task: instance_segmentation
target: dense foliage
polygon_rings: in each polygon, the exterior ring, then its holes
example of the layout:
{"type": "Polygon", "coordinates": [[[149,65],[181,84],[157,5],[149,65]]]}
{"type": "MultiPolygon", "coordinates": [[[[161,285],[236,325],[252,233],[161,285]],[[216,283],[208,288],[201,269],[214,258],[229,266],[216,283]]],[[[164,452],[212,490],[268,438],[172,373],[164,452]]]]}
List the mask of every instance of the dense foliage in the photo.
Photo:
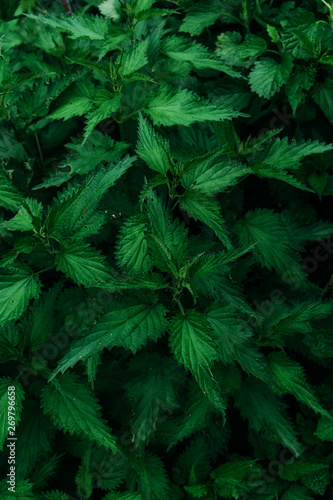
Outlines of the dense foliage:
{"type": "Polygon", "coordinates": [[[154,500],[189,499],[307,500],[332,497],[333,425],[331,292],[333,223],[330,205],[333,192],[331,126],[333,119],[333,7],[324,0],[287,1],[249,0],[126,0],[80,0],[70,5],[65,1],[9,0],[1,2],[0,105],[0,252],[0,439],[1,499],[74,500],[154,500]],[[8,387],[16,387],[16,491],[8,491],[8,387]]]}

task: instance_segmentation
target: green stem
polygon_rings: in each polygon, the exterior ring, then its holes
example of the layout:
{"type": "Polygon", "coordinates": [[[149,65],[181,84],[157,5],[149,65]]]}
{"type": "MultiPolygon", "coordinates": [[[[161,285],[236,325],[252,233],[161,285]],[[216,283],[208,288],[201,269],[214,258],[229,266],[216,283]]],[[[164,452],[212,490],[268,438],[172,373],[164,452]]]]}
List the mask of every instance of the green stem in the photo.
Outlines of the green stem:
{"type": "Polygon", "coordinates": [[[55,269],[54,268],[53,266],[49,267],[48,267],[36,272],[35,274],[34,272],[34,275],[38,275],[44,272],[51,270],[55,269]]]}
{"type": "Polygon", "coordinates": [[[40,157],[42,164],[43,166],[44,164],[44,160],[43,155],[40,144],[38,136],[36,130],[35,131],[35,136],[40,157]]]}
{"type": "Polygon", "coordinates": [[[251,33],[250,32],[250,28],[249,27],[250,23],[249,18],[247,4],[247,0],[242,0],[243,15],[244,23],[246,30],[247,34],[251,33]]]}
{"type": "Polygon", "coordinates": [[[12,135],[2,130],[0,130],[0,134],[1,133],[9,137],[17,142],[18,142],[16,138],[17,137],[15,137],[12,135]]]}

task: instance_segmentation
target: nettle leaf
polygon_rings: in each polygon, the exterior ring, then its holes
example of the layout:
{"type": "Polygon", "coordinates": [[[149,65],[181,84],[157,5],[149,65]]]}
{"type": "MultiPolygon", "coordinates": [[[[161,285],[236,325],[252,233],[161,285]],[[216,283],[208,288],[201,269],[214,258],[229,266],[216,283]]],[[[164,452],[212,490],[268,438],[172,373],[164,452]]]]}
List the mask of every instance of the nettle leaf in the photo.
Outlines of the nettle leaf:
{"type": "Polygon", "coordinates": [[[37,276],[33,274],[31,269],[27,266],[15,264],[0,271],[0,288],[1,292],[0,301],[0,321],[2,325],[20,317],[28,305],[29,301],[34,298],[37,298],[40,292],[41,286],[37,276]]]}
{"type": "Polygon", "coordinates": [[[24,397],[25,397],[21,384],[7,377],[2,377],[0,380],[0,451],[3,451],[5,444],[9,444],[13,441],[7,441],[7,438],[12,436],[8,432],[13,432],[9,428],[9,416],[13,417],[16,422],[13,426],[15,428],[20,421],[24,397]],[[11,396],[15,395],[13,407],[9,410],[9,406],[11,403],[9,397],[9,392],[11,396]],[[14,393],[12,387],[15,387],[14,393]]]}
{"type": "Polygon", "coordinates": [[[235,309],[230,308],[230,305],[215,305],[209,308],[205,315],[211,327],[215,332],[216,337],[216,341],[219,351],[220,358],[224,364],[232,364],[236,361],[242,368],[246,372],[266,382],[270,380],[268,372],[265,368],[265,362],[262,354],[255,346],[253,333],[245,322],[235,309]]]}
{"type": "Polygon", "coordinates": [[[246,297],[243,295],[242,290],[239,284],[235,283],[226,275],[229,268],[226,269],[221,266],[211,271],[206,275],[194,280],[194,284],[199,293],[203,296],[210,297],[219,302],[227,301],[232,307],[240,311],[253,315],[254,312],[250,304],[246,301],[246,297]]]}
{"type": "Polygon", "coordinates": [[[49,116],[50,118],[67,120],[75,116],[82,116],[91,109],[95,92],[94,85],[90,82],[84,80],[78,82],[63,93],[61,95],[55,102],[55,109],[49,116]]]}
{"type": "Polygon", "coordinates": [[[113,117],[112,115],[120,106],[122,97],[120,93],[114,94],[111,93],[105,89],[96,93],[94,100],[94,105],[98,107],[91,111],[87,115],[87,124],[85,132],[85,138],[82,144],[84,144],[91,133],[96,126],[102,121],[107,118],[113,117]]]}
{"type": "Polygon", "coordinates": [[[121,228],[118,238],[116,250],[116,258],[119,265],[126,272],[130,274],[144,273],[152,270],[152,262],[148,250],[148,245],[146,237],[146,233],[148,226],[146,217],[142,215],[136,215],[127,219],[125,223],[121,228]]]}
{"type": "Polygon", "coordinates": [[[119,57],[115,63],[120,65],[120,69],[121,75],[126,76],[136,72],[148,63],[147,53],[148,45],[148,38],[142,42],[140,42],[136,45],[130,51],[126,51],[123,57],[119,56],[119,57]]]}
{"type": "Polygon", "coordinates": [[[226,247],[230,250],[231,244],[226,226],[221,214],[220,208],[216,200],[207,194],[201,192],[197,189],[188,189],[180,199],[180,207],[184,210],[192,217],[196,220],[200,220],[211,228],[226,247]]]}
{"type": "Polygon", "coordinates": [[[22,203],[22,197],[17,189],[11,181],[4,175],[0,173],[0,206],[12,211],[16,211],[22,203]]]}
{"type": "Polygon", "coordinates": [[[89,176],[83,184],[75,183],[58,196],[47,217],[46,224],[49,233],[56,235],[82,237],[97,233],[104,222],[104,217],[97,213],[98,206],[103,196],[107,191],[131,166],[136,157],[128,157],[114,165],[111,164],[107,167],[102,167],[89,176]]]}
{"type": "Polygon", "coordinates": [[[136,457],[132,456],[128,456],[132,469],[129,474],[128,483],[130,489],[137,489],[142,496],[142,499],[153,500],[166,500],[170,498],[171,494],[168,477],[165,468],[164,464],[158,456],[150,452],[146,452],[143,456],[136,457]]]}
{"type": "Polygon", "coordinates": [[[313,500],[313,496],[310,493],[308,489],[300,485],[294,484],[293,483],[283,495],[280,500],[313,500]]]}
{"type": "Polygon", "coordinates": [[[186,260],[188,253],[188,246],[187,229],[177,219],[173,220],[170,213],[164,207],[162,201],[153,193],[149,194],[147,206],[147,213],[150,223],[149,232],[147,235],[148,248],[150,256],[155,265],[162,271],[168,272],[172,272],[174,276],[178,276],[178,271],[182,266],[186,260]]]}
{"type": "Polygon", "coordinates": [[[15,482],[15,488],[14,492],[8,489],[9,485],[8,484],[8,479],[4,479],[4,480],[0,482],[0,493],[3,500],[19,499],[20,500],[34,500],[35,498],[34,492],[32,491],[33,485],[27,480],[19,480],[15,482]]]}
{"type": "Polygon", "coordinates": [[[247,35],[244,41],[239,48],[239,54],[241,58],[257,57],[265,53],[267,49],[267,45],[265,40],[255,35],[247,35]]]}
{"type": "Polygon", "coordinates": [[[296,68],[286,85],[286,93],[290,104],[293,110],[294,114],[301,103],[302,104],[305,100],[305,94],[304,90],[306,91],[310,90],[314,83],[316,74],[313,68],[309,68],[304,66],[296,66],[296,68]]]}
{"type": "Polygon", "coordinates": [[[305,286],[305,274],[301,266],[299,258],[292,245],[288,231],[282,220],[280,215],[272,210],[264,209],[257,209],[246,213],[244,220],[239,223],[239,233],[241,243],[245,245],[254,243],[253,252],[258,263],[268,268],[269,270],[274,269],[283,276],[284,281],[296,286],[305,286]]]}
{"type": "Polygon", "coordinates": [[[28,325],[25,330],[25,342],[29,345],[30,349],[37,349],[43,346],[52,330],[55,322],[55,313],[54,309],[56,300],[63,284],[61,282],[57,282],[49,291],[45,292],[40,296],[39,300],[35,300],[31,308],[29,308],[27,312],[28,318],[28,325]]]}
{"type": "Polygon", "coordinates": [[[241,485],[242,481],[251,474],[255,473],[255,469],[253,466],[253,461],[247,460],[241,460],[243,461],[232,462],[228,462],[219,466],[211,472],[211,476],[218,489],[221,496],[225,497],[237,494],[237,487],[241,485]]]}
{"type": "Polygon", "coordinates": [[[101,351],[105,348],[111,349],[115,346],[121,346],[132,351],[134,353],[148,342],[148,338],[155,341],[165,332],[168,323],[165,317],[167,311],[165,307],[158,303],[156,300],[152,302],[146,301],[134,301],[122,299],[113,299],[110,311],[100,317],[97,323],[90,328],[89,332],[85,337],[74,342],[65,356],[59,363],[57,368],[53,373],[50,379],[51,380],[60,372],[64,373],[67,369],[75,364],[80,360],[84,360],[89,356],[101,351]]]}
{"type": "Polygon", "coordinates": [[[160,357],[156,353],[152,354],[145,353],[137,356],[131,360],[129,367],[131,378],[131,382],[125,385],[127,396],[134,408],[134,415],[131,421],[131,430],[135,438],[135,445],[141,448],[149,439],[159,422],[163,421],[163,417],[165,413],[171,414],[178,405],[174,385],[180,377],[180,372],[175,362],[172,358],[165,359],[160,357]],[[147,366],[149,366],[149,370],[147,372],[147,366]]]}
{"type": "Polygon", "coordinates": [[[217,268],[224,265],[232,262],[239,258],[250,251],[254,245],[247,246],[223,252],[217,253],[205,253],[197,255],[189,265],[189,273],[192,279],[198,279],[209,274],[217,268]]]}
{"type": "Polygon", "coordinates": [[[249,377],[245,383],[236,401],[236,406],[239,408],[243,418],[247,418],[251,427],[257,432],[265,430],[265,438],[271,441],[277,441],[288,449],[297,457],[301,454],[301,447],[291,423],[287,417],[285,417],[283,413],[286,407],[284,403],[275,397],[266,384],[262,382],[249,377]]]}
{"type": "MultiPolygon", "coordinates": [[[[65,144],[71,150],[70,154],[65,156],[65,160],[59,163],[59,169],[60,171],[44,179],[43,183],[33,187],[34,190],[44,187],[59,186],[72,178],[75,174],[82,175],[87,174],[93,170],[101,163],[118,161],[123,153],[127,148],[127,144],[122,142],[116,142],[107,135],[95,130],[83,141],[79,139],[73,139],[72,143],[65,144]],[[69,166],[70,172],[67,171],[69,166]]],[[[114,126],[108,125],[112,131],[114,126]]]]}
{"type": "Polygon", "coordinates": [[[17,451],[16,449],[17,461],[16,471],[18,476],[24,478],[30,473],[37,461],[46,456],[52,447],[52,440],[54,432],[49,421],[42,413],[37,402],[29,400],[24,403],[24,408],[22,414],[22,421],[18,428],[17,451]]]}
{"type": "Polygon", "coordinates": [[[42,500],[69,500],[68,495],[60,491],[56,490],[55,490],[53,491],[52,491],[45,493],[44,494],[42,498],[44,499],[42,500]]]}
{"type": "Polygon", "coordinates": [[[197,69],[211,69],[224,72],[234,77],[240,77],[239,73],[233,70],[217,59],[214,55],[208,48],[202,45],[184,37],[172,36],[162,41],[161,52],[174,60],[189,62],[197,69]]]}
{"type": "Polygon", "coordinates": [[[32,198],[27,198],[22,200],[20,209],[16,215],[11,219],[5,223],[5,229],[12,231],[33,231],[39,225],[41,220],[43,207],[41,203],[36,200],[32,198]]]}
{"type": "Polygon", "coordinates": [[[268,57],[262,58],[254,64],[254,66],[249,76],[249,81],[252,91],[257,93],[260,97],[264,97],[265,99],[269,99],[279,91],[282,85],[286,84],[292,71],[293,64],[291,60],[288,56],[285,56],[280,64],[273,59],[268,57]]]}
{"type": "Polygon", "coordinates": [[[330,122],[333,123],[333,113],[332,109],[333,109],[332,105],[333,101],[333,81],[331,78],[327,78],[322,84],[317,84],[315,91],[313,95],[313,98],[315,102],[322,110],[330,122]]]}
{"type": "Polygon", "coordinates": [[[80,435],[114,452],[119,452],[115,437],[111,434],[111,430],[101,417],[100,406],[96,397],[89,389],[78,377],[72,374],[66,374],[54,382],[47,385],[43,390],[41,398],[41,403],[44,413],[51,419],[55,426],[71,435],[76,434],[80,435]]]}
{"type": "Polygon", "coordinates": [[[140,115],[138,133],[139,139],[136,150],[138,154],[147,165],[152,169],[163,174],[169,170],[171,165],[173,166],[173,162],[168,141],[161,138],[150,125],[149,122],[140,115]]]}
{"type": "Polygon", "coordinates": [[[333,149],[333,145],[321,143],[317,140],[313,141],[310,140],[297,142],[293,140],[289,143],[288,138],[284,137],[283,139],[278,138],[273,140],[265,149],[262,154],[261,161],[266,164],[278,167],[280,169],[297,169],[299,166],[303,158],[313,154],[320,154],[333,149]]]}
{"type": "Polygon", "coordinates": [[[241,164],[234,161],[229,158],[226,158],[217,163],[214,163],[209,166],[203,162],[196,167],[192,169],[182,177],[180,181],[184,188],[189,189],[194,188],[211,195],[220,192],[226,191],[229,187],[233,186],[239,182],[241,178],[251,173],[251,169],[241,164]]]}
{"type": "Polygon", "coordinates": [[[36,73],[38,72],[30,73],[14,73],[10,67],[9,63],[9,59],[2,56],[0,59],[0,95],[5,95],[11,92],[18,87],[26,83],[41,77],[45,76],[50,73],[36,73]]]}
{"type": "Polygon", "coordinates": [[[85,243],[74,241],[63,246],[56,255],[55,261],[57,270],[62,271],[65,275],[74,280],[77,284],[81,284],[87,286],[103,286],[103,284],[108,283],[112,279],[114,272],[111,267],[108,266],[100,252],[93,247],[85,243]]]}
{"type": "Polygon", "coordinates": [[[171,325],[170,342],[171,349],[179,363],[183,364],[191,372],[198,382],[204,392],[214,405],[224,414],[225,405],[220,396],[218,387],[213,377],[211,369],[214,361],[218,359],[218,353],[216,348],[215,337],[205,317],[194,310],[188,310],[184,314],[179,314],[173,318],[171,325]]]}
{"type": "Polygon", "coordinates": [[[228,120],[236,117],[245,115],[232,109],[228,109],[221,105],[217,105],[202,99],[195,94],[187,90],[175,90],[169,87],[165,87],[156,91],[149,97],[145,100],[145,106],[143,111],[151,117],[155,125],[162,125],[166,126],[179,125],[187,126],[197,122],[228,120]]]}
{"type": "Polygon", "coordinates": [[[184,414],[178,423],[168,447],[167,452],[179,442],[204,428],[207,424],[209,417],[214,411],[214,409],[206,396],[201,391],[197,391],[197,387],[194,388],[193,394],[189,395],[184,410],[184,414]]]}
{"type": "Polygon", "coordinates": [[[103,40],[108,30],[109,23],[105,18],[82,13],[71,16],[62,15],[60,16],[39,14],[38,16],[31,14],[26,14],[26,16],[38,22],[42,22],[48,26],[67,32],[71,33],[70,38],[76,39],[85,38],[92,40],[103,40]]]}
{"type": "Polygon", "coordinates": [[[141,494],[137,493],[128,493],[114,492],[110,492],[112,493],[108,493],[104,498],[103,496],[103,500],[143,500],[143,498],[141,494]]]}
{"type": "Polygon", "coordinates": [[[187,14],[180,28],[180,31],[189,33],[192,35],[200,35],[206,27],[213,25],[223,13],[221,7],[222,7],[222,3],[218,1],[213,2],[201,2],[193,6],[189,9],[187,14]]]}
{"type": "Polygon", "coordinates": [[[303,367],[298,363],[294,361],[281,352],[273,352],[267,357],[268,367],[272,373],[283,394],[288,393],[292,394],[303,403],[314,410],[316,413],[320,413],[323,415],[330,416],[321,406],[313,392],[310,386],[306,381],[303,367]]]}

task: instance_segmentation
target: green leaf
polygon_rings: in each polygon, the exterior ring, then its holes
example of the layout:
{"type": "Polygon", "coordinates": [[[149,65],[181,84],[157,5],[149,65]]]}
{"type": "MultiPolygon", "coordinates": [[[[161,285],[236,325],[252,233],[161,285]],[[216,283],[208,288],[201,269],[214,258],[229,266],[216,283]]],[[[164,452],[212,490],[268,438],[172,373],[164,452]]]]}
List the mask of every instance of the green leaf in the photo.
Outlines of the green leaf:
{"type": "MultiPolygon", "coordinates": [[[[143,456],[138,457],[130,456],[129,460],[133,470],[134,471],[129,473],[128,482],[130,489],[139,491],[137,492],[142,495],[142,499],[147,500],[169,500],[171,493],[168,479],[163,462],[159,457],[147,451],[143,456]]],[[[112,498],[107,498],[107,500],[114,500],[112,498]]],[[[135,496],[133,500],[139,500],[135,496]]],[[[132,500],[131,497],[127,500],[132,500]]]]}
{"type": "Polygon", "coordinates": [[[314,500],[314,498],[309,492],[307,489],[300,485],[291,485],[281,498],[281,500],[314,500]]]}
{"type": "Polygon", "coordinates": [[[53,329],[55,322],[55,310],[54,312],[55,303],[62,286],[62,282],[56,282],[54,286],[48,291],[42,294],[38,301],[36,299],[33,305],[28,311],[28,317],[29,319],[25,334],[25,341],[31,350],[40,348],[44,345],[53,329]]]}
{"type": "Polygon", "coordinates": [[[148,251],[148,245],[145,233],[148,229],[147,220],[143,215],[134,215],[126,220],[125,224],[121,228],[118,236],[118,240],[116,248],[116,258],[119,266],[124,269],[124,271],[130,274],[144,273],[152,270],[152,263],[148,251]]]}
{"type": "Polygon", "coordinates": [[[327,416],[322,416],[319,420],[316,429],[315,434],[320,440],[324,441],[333,442],[333,419],[332,412],[331,412],[329,417],[327,416]]]}
{"type": "Polygon", "coordinates": [[[165,87],[160,90],[154,91],[156,92],[146,99],[145,106],[143,111],[151,117],[155,125],[162,125],[166,126],[179,125],[187,126],[193,123],[198,122],[225,120],[229,120],[236,117],[245,115],[237,111],[228,109],[221,105],[216,105],[206,100],[202,99],[195,94],[185,89],[175,90],[169,87],[165,87]]]}
{"type": "Polygon", "coordinates": [[[136,150],[138,154],[149,167],[154,170],[161,173],[165,173],[169,170],[171,165],[173,166],[173,162],[168,141],[161,138],[150,125],[149,122],[140,115],[139,120],[139,126],[138,133],[139,139],[136,150]]]}
{"type": "Polygon", "coordinates": [[[25,402],[22,414],[22,421],[18,428],[16,456],[16,472],[18,478],[24,478],[28,476],[36,463],[47,455],[51,448],[52,442],[51,442],[54,432],[49,421],[42,413],[37,402],[31,399],[25,402]]]}
{"type": "Polygon", "coordinates": [[[0,482],[0,494],[2,500],[9,500],[13,499],[22,500],[35,500],[35,496],[33,490],[32,492],[33,485],[26,480],[20,480],[16,481],[15,486],[15,492],[9,491],[8,479],[4,479],[4,480],[0,482]]]}
{"type": "Polygon", "coordinates": [[[188,253],[188,244],[187,231],[183,224],[179,223],[178,219],[173,219],[170,213],[164,207],[162,202],[154,193],[150,193],[147,202],[147,213],[150,224],[149,232],[147,235],[148,248],[151,259],[154,263],[161,271],[172,272],[174,276],[178,276],[178,271],[182,266],[186,260],[188,253]]]}
{"type": "Polygon", "coordinates": [[[57,173],[45,179],[43,183],[33,187],[34,190],[44,187],[59,186],[75,175],[83,175],[88,173],[95,169],[101,163],[119,161],[122,154],[127,147],[127,144],[122,142],[116,142],[107,135],[95,130],[94,130],[84,142],[76,137],[72,142],[64,145],[71,150],[59,166],[60,172],[57,173]],[[70,167],[70,172],[66,171],[62,172],[61,169],[66,167],[70,167]]]}
{"type": "Polygon", "coordinates": [[[268,367],[271,371],[280,389],[282,394],[292,393],[297,399],[317,413],[328,416],[327,411],[321,406],[310,385],[306,381],[303,367],[298,363],[294,361],[282,352],[271,352],[267,359],[268,367]]]}
{"type": "Polygon", "coordinates": [[[77,83],[62,94],[55,102],[55,109],[49,116],[50,118],[67,120],[75,116],[81,116],[88,112],[91,108],[93,106],[95,89],[93,85],[89,82],[84,80],[77,83]]]}
{"type": "Polygon", "coordinates": [[[190,370],[202,389],[212,401],[211,402],[224,414],[225,404],[221,398],[218,387],[213,377],[211,369],[214,361],[218,359],[218,353],[216,347],[215,336],[208,323],[204,315],[193,310],[188,310],[183,314],[179,314],[172,319],[170,337],[169,337],[171,349],[175,356],[178,362],[184,365],[186,369],[190,370]]]}
{"type": "Polygon", "coordinates": [[[22,203],[22,198],[17,189],[7,177],[0,173],[0,206],[12,211],[16,211],[22,203]]]}
{"type": "Polygon", "coordinates": [[[40,222],[42,214],[43,207],[41,203],[34,199],[30,198],[27,198],[21,202],[22,204],[17,214],[11,219],[5,223],[6,229],[12,231],[32,231],[40,226],[40,222]]]}
{"type": "Polygon", "coordinates": [[[121,11],[120,7],[121,5],[119,1],[120,0],[105,0],[100,4],[98,5],[98,9],[99,9],[102,15],[113,20],[114,21],[119,21],[121,18],[121,11]]]}
{"type": "Polygon", "coordinates": [[[253,253],[258,263],[270,270],[274,269],[284,277],[285,281],[290,283],[295,286],[304,286],[305,275],[300,263],[298,255],[292,247],[289,233],[282,220],[279,214],[267,209],[257,209],[246,213],[244,220],[239,225],[240,243],[245,245],[258,242],[253,248],[253,253]]]}
{"type": "Polygon", "coordinates": [[[198,4],[193,5],[189,10],[180,28],[180,31],[189,33],[192,35],[200,35],[206,27],[213,25],[222,14],[221,10],[221,6],[220,2],[209,2],[205,1],[198,4]]]}
{"type": "Polygon", "coordinates": [[[189,265],[189,272],[191,279],[198,279],[205,276],[213,271],[218,267],[234,261],[250,251],[254,245],[247,246],[223,252],[210,254],[206,253],[197,255],[189,265]]]}
{"type": "Polygon", "coordinates": [[[276,43],[280,42],[280,36],[278,31],[274,26],[268,25],[266,27],[268,34],[273,42],[276,43]]]}
{"type": "Polygon", "coordinates": [[[280,64],[273,59],[268,57],[262,58],[254,64],[254,66],[249,76],[249,81],[252,91],[257,93],[260,97],[264,97],[265,99],[269,99],[279,91],[282,85],[286,84],[289,78],[293,65],[289,57],[285,56],[281,64],[280,64]]]}
{"type": "Polygon", "coordinates": [[[184,210],[192,217],[196,220],[200,220],[214,230],[217,236],[228,249],[232,247],[225,224],[221,214],[219,206],[215,199],[206,194],[202,193],[196,189],[188,189],[180,199],[180,207],[184,210]]]}
{"type": "Polygon", "coordinates": [[[265,438],[271,441],[280,443],[291,451],[297,458],[300,454],[301,448],[291,423],[283,414],[286,405],[281,401],[275,397],[266,384],[262,382],[249,377],[245,383],[236,401],[236,407],[239,408],[243,418],[247,418],[251,427],[257,432],[265,430],[265,438]],[[252,416],[256,415],[255,420],[252,416]]]}
{"type": "Polygon", "coordinates": [[[120,64],[120,72],[122,76],[126,76],[131,74],[137,71],[148,63],[147,53],[148,43],[148,38],[142,42],[137,43],[131,50],[125,52],[122,60],[120,55],[115,64],[120,64]]]}
{"type": "Polygon", "coordinates": [[[13,266],[8,267],[0,272],[0,289],[1,293],[0,300],[0,320],[1,324],[9,322],[20,317],[28,305],[29,301],[34,298],[37,298],[40,292],[40,284],[36,275],[32,274],[31,269],[26,266],[11,265],[13,266]]]}
{"type": "Polygon", "coordinates": [[[91,447],[89,447],[83,456],[77,473],[75,477],[75,482],[77,486],[77,491],[81,498],[87,500],[91,497],[93,490],[93,477],[90,471],[91,463],[91,447]]]}
{"type": "Polygon", "coordinates": [[[105,348],[110,350],[115,346],[121,346],[132,351],[134,353],[147,343],[148,339],[155,341],[165,332],[168,323],[165,317],[167,311],[164,306],[156,302],[131,301],[122,299],[113,299],[112,302],[111,310],[99,318],[98,322],[91,327],[89,333],[84,337],[74,342],[65,356],[59,363],[57,368],[52,374],[50,381],[60,372],[64,373],[67,369],[75,364],[80,360],[84,360],[89,356],[101,351],[105,348]]]}
{"type": "Polygon", "coordinates": [[[3,451],[5,444],[9,445],[12,441],[7,440],[9,436],[9,416],[14,418],[14,422],[13,427],[15,428],[21,419],[22,405],[24,398],[24,392],[20,384],[16,381],[6,377],[2,377],[0,380],[0,451],[3,451]],[[11,403],[14,394],[14,403],[12,406],[11,404],[11,403]],[[14,387],[16,389],[8,389],[14,387]],[[10,405],[13,407],[9,409],[10,405]]]}
{"type": "Polygon", "coordinates": [[[101,417],[100,406],[96,397],[78,377],[72,374],[65,374],[54,383],[50,383],[42,390],[41,403],[44,412],[59,429],[69,433],[71,435],[75,434],[85,437],[101,446],[111,450],[115,453],[119,450],[117,446],[115,437],[111,435],[111,430],[101,417]]]}
{"type": "Polygon", "coordinates": [[[48,215],[46,222],[46,227],[50,234],[55,235],[73,237],[84,237],[92,234],[96,234],[104,223],[104,217],[97,213],[98,206],[102,197],[108,190],[131,166],[136,157],[127,157],[115,165],[111,164],[107,167],[103,167],[97,170],[91,175],[82,184],[74,184],[58,197],[48,215]]]}
{"type": "Polygon", "coordinates": [[[237,495],[237,487],[241,485],[242,481],[244,481],[245,477],[255,472],[254,468],[250,469],[253,465],[253,461],[247,460],[241,460],[243,461],[232,462],[228,462],[221,465],[212,471],[210,475],[219,491],[219,495],[223,497],[227,497],[237,495]]]}
{"type": "Polygon", "coordinates": [[[174,409],[178,407],[174,386],[180,377],[180,373],[175,362],[172,358],[162,358],[155,353],[154,354],[144,353],[133,358],[130,363],[129,370],[131,381],[125,385],[127,396],[131,403],[133,408],[133,417],[131,421],[131,431],[134,437],[136,447],[143,447],[148,441],[153,434],[159,422],[163,421],[163,417],[166,412],[172,413],[174,409]],[[149,370],[147,372],[147,366],[149,366],[149,370]]]}
{"type": "Polygon", "coordinates": [[[267,49],[267,45],[265,40],[255,35],[247,35],[244,41],[239,48],[239,54],[241,58],[257,57],[265,53],[267,49]]]}
{"type": "Polygon", "coordinates": [[[167,450],[168,451],[179,442],[205,427],[210,416],[213,411],[213,409],[207,397],[195,387],[195,391],[189,397],[186,402],[183,415],[173,434],[167,450]]]}
{"type": "Polygon", "coordinates": [[[51,73],[13,73],[9,65],[9,60],[3,56],[0,59],[0,95],[4,95],[9,93],[18,87],[32,80],[45,76],[51,73]]]}
{"type": "Polygon", "coordinates": [[[317,85],[313,94],[313,98],[315,102],[322,110],[330,122],[333,123],[333,79],[328,78],[321,84],[317,84],[317,85]]]}
{"type": "Polygon", "coordinates": [[[180,181],[184,188],[189,189],[194,188],[206,194],[217,194],[215,193],[226,191],[226,189],[238,183],[241,178],[251,173],[251,169],[228,158],[224,158],[221,162],[211,164],[208,169],[204,162],[192,169],[182,177],[180,181]]]}
{"type": "Polygon", "coordinates": [[[73,279],[77,284],[81,284],[87,287],[92,286],[101,286],[111,281],[112,277],[114,273],[111,267],[108,266],[105,261],[105,257],[93,247],[85,243],[79,243],[75,241],[62,246],[58,253],[56,255],[56,260],[55,260],[57,269],[63,272],[68,277],[73,279]]]}
{"type": "Polygon", "coordinates": [[[60,491],[55,490],[44,494],[42,497],[43,500],[68,500],[68,495],[60,491]]]}
{"type": "Polygon", "coordinates": [[[143,497],[138,493],[130,493],[114,492],[110,492],[112,493],[108,493],[104,498],[103,496],[103,500],[143,500],[143,497]]]}
{"type": "Polygon", "coordinates": [[[92,40],[103,40],[108,30],[108,21],[103,17],[80,13],[72,16],[63,15],[59,16],[41,14],[37,16],[32,14],[26,14],[26,16],[38,22],[42,22],[48,26],[67,32],[71,33],[70,38],[76,39],[85,38],[92,40]]]}
{"type": "Polygon", "coordinates": [[[94,100],[94,105],[98,107],[91,111],[87,115],[87,125],[85,131],[85,138],[82,144],[84,144],[91,133],[96,126],[104,119],[112,117],[112,115],[120,106],[122,97],[120,93],[116,94],[113,94],[108,91],[104,89],[96,93],[94,100]]]}
{"type": "Polygon", "coordinates": [[[305,94],[302,90],[309,90],[313,85],[315,81],[315,72],[312,68],[308,68],[304,66],[296,66],[296,68],[286,85],[286,93],[294,114],[301,103],[305,101],[305,94]]]}
{"type": "Polygon", "coordinates": [[[161,52],[174,60],[182,62],[182,61],[189,62],[197,69],[211,69],[224,72],[234,77],[238,77],[240,76],[239,72],[234,71],[219,60],[210,52],[208,48],[198,43],[184,37],[173,36],[163,40],[161,48],[161,52]]]}
{"type": "Polygon", "coordinates": [[[211,328],[215,331],[216,343],[218,347],[220,358],[224,364],[234,364],[235,360],[241,366],[244,371],[266,382],[270,381],[269,374],[265,368],[265,364],[262,353],[256,347],[253,334],[241,316],[233,309],[228,305],[219,305],[210,306],[205,315],[211,328]]]}
{"type": "Polygon", "coordinates": [[[262,155],[261,161],[266,164],[278,167],[280,169],[297,169],[304,157],[314,154],[320,154],[333,149],[333,144],[329,144],[321,143],[317,140],[313,141],[310,140],[297,142],[293,140],[289,143],[288,138],[284,137],[283,139],[278,138],[273,140],[266,148],[262,155]]]}

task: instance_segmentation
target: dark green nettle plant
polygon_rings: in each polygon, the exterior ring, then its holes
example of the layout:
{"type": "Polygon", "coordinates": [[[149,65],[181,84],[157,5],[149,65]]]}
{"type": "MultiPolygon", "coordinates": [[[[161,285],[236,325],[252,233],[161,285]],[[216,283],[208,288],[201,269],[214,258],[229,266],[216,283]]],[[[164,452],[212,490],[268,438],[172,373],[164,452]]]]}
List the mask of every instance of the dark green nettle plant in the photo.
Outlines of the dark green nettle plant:
{"type": "Polygon", "coordinates": [[[330,0],[277,1],[261,0],[139,0],[69,1],[9,0],[0,3],[0,168],[0,442],[0,500],[170,500],[175,499],[304,500],[333,498],[332,474],[333,460],[333,338],[332,333],[333,215],[330,209],[333,192],[332,143],[333,103],[333,5],[330,0]]]}

